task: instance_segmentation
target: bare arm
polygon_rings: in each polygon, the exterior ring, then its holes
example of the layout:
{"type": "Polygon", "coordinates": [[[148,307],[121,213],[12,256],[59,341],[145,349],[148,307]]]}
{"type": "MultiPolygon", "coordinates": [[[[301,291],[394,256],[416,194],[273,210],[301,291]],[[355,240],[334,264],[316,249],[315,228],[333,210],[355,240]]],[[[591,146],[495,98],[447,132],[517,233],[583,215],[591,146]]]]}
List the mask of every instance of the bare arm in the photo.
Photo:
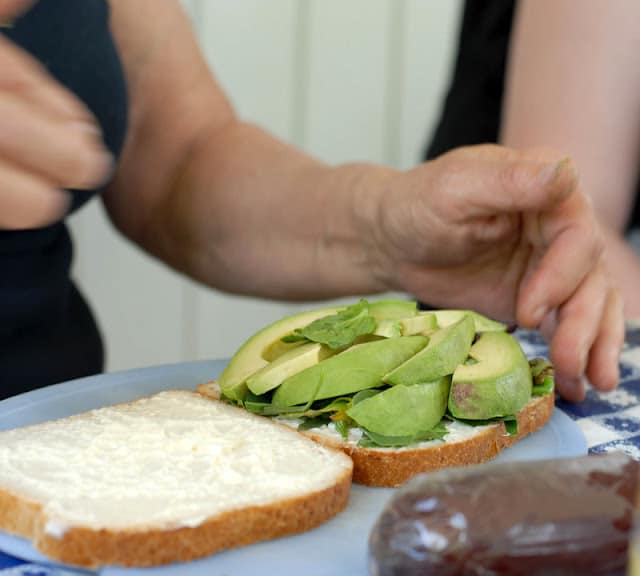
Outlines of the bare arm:
{"type": "Polygon", "coordinates": [[[627,317],[640,317],[640,259],[624,241],[623,235],[632,207],[638,181],[640,161],[640,4],[632,0],[583,0],[578,3],[571,0],[522,0],[519,5],[514,31],[506,87],[506,103],[503,119],[502,143],[519,148],[542,145],[564,150],[571,154],[579,168],[582,187],[592,199],[595,211],[604,230],[607,264],[623,293],[627,317]]]}
{"type": "Polygon", "coordinates": [[[354,239],[354,196],[351,192],[362,178],[384,180],[392,170],[351,165],[333,169],[278,141],[258,127],[239,120],[210,73],[193,38],[189,24],[177,2],[148,0],[113,0],[113,28],[125,63],[132,107],[129,137],[117,177],[105,199],[112,218],[125,234],[170,264],[207,284],[224,290],[280,298],[317,298],[384,289],[372,279],[354,239]]]}

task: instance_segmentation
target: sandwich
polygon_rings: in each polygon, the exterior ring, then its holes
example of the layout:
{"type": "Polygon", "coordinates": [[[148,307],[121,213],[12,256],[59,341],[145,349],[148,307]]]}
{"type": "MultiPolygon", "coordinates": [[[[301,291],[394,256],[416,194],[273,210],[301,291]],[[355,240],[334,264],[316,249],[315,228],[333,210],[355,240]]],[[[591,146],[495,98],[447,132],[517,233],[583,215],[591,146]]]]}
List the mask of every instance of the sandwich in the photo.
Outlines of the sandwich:
{"type": "Polygon", "coordinates": [[[253,335],[234,354],[218,381],[201,385],[197,390],[208,397],[217,398],[292,427],[324,445],[342,449],[354,462],[353,481],[370,486],[399,486],[416,474],[441,468],[485,462],[550,420],[554,406],[553,366],[543,358],[528,360],[516,338],[507,330],[507,326],[473,311],[459,310],[419,311],[416,302],[389,300],[370,302],[363,300],[350,306],[316,309],[284,318],[253,335]]]}
{"type": "Polygon", "coordinates": [[[352,461],[341,452],[325,447],[288,428],[221,402],[213,402],[192,391],[167,391],[132,402],[26,427],[0,432],[0,530],[30,539],[37,550],[58,561],[93,569],[105,565],[149,566],[190,560],[230,548],[301,532],[318,526],[346,508],[351,483],[352,461]]]}

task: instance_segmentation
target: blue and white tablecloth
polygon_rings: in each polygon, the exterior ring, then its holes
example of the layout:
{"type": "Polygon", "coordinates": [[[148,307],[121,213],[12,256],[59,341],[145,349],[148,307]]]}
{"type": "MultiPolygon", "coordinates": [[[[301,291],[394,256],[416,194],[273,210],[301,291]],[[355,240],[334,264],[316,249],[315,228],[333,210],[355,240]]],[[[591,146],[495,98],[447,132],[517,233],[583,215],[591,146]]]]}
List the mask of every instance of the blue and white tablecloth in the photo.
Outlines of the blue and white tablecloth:
{"type": "MultiPolygon", "coordinates": [[[[573,419],[582,430],[590,453],[599,453],[615,450],[622,450],[636,459],[640,460],[640,324],[628,327],[625,345],[621,361],[621,383],[616,391],[606,394],[600,394],[589,390],[585,401],[576,405],[558,400],[556,405],[573,419]]],[[[0,576],[78,576],[90,574],[84,571],[78,571],[38,565],[12,557],[0,552],[0,576]]],[[[525,332],[517,334],[528,356],[545,356],[547,352],[546,345],[538,333],[525,332]]]]}
{"type": "Polygon", "coordinates": [[[18,559],[6,555],[0,551],[0,576],[85,576],[89,573],[42,566],[30,563],[25,563],[18,559]]]}
{"type": "MultiPolygon", "coordinates": [[[[585,437],[589,453],[600,453],[612,450],[621,450],[640,461],[640,324],[627,328],[625,343],[620,366],[621,378],[619,387],[613,392],[602,394],[589,390],[584,401],[575,405],[558,399],[556,406],[572,418],[580,427],[585,437]]],[[[548,350],[541,336],[537,333],[520,333],[520,340],[528,356],[545,356],[548,350]]]]}

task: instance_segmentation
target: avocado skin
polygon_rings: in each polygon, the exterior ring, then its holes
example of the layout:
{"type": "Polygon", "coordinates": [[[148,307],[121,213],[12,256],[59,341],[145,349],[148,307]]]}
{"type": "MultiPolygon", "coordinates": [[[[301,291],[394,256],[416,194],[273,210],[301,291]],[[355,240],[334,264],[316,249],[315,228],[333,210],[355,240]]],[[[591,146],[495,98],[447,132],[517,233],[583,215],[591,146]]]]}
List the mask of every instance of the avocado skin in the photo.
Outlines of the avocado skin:
{"type": "Polygon", "coordinates": [[[486,332],[481,335],[478,340],[471,348],[469,355],[476,360],[476,364],[459,366],[454,373],[448,401],[448,409],[455,418],[474,420],[481,420],[512,415],[521,410],[531,398],[532,378],[528,361],[517,340],[509,334],[502,332],[486,332]]]}
{"type": "Polygon", "coordinates": [[[288,378],[276,389],[272,398],[273,405],[290,406],[307,403],[312,400],[324,399],[354,393],[363,389],[374,388],[382,384],[382,376],[418,352],[426,346],[428,339],[423,336],[412,336],[408,337],[392,338],[356,345],[337,355],[327,359],[288,378]]]}
{"type": "Polygon", "coordinates": [[[409,386],[399,385],[390,388],[360,402],[348,410],[347,414],[363,428],[372,432],[386,436],[416,436],[429,430],[439,423],[445,414],[451,379],[448,375],[436,381],[409,386]]]}
{"type": "Polygon", "coordinates": [[[423,350],[389,373],[384,376],[383,380],[392,385],[411,385],[433,381],[446,375],[452,374],[458,365],[466,359],[475,333],[473,319],[468,315],[464,315],[459,321],[433,333],[428,344],[423,350]]]}

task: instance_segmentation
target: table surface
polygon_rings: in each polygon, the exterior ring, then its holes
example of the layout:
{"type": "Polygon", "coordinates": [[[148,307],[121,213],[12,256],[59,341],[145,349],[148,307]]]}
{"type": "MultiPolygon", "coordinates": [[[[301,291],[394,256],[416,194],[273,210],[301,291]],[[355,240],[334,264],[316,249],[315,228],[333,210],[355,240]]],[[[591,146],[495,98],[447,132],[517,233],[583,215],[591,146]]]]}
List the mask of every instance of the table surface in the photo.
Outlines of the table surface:
{"type": "MultiPolygon", "coordinates": [[[[640,324],[627,327],[625,347],[621,360],[621,382],[617,390],[607,394],[599,394],[589,389],[585,401],[579,404],[571,404],[558,400],[557,407],[574,420],[584,435],[589,453],[601,453],[613,450],[621,450],[640,461],[640,324]]],[[[88,573],[33,563],[27,560],[14,557],[0,552],[0,576],[68,576],[88,573]]],[[[546,347],[539,334],[526,332],[518,335],[528,357],[546,355],[546,347]]]]}

